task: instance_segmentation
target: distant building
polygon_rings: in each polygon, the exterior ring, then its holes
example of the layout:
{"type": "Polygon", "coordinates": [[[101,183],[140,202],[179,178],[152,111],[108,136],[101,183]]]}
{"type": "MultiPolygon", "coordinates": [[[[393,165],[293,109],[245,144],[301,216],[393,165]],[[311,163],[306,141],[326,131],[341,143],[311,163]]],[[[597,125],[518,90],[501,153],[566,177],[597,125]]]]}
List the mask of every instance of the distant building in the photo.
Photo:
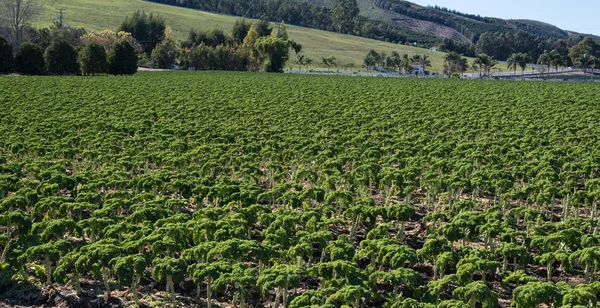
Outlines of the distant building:
{"type": "Polygon", "coordinates": [[[430,50],[435,51],[439,51],[440,49],[440,47],[434,46],[435,47],[431,47],[430,50]]]}
{"type": "Polygon", "coordinates": [[[411,66],[412,66],[413,72],[415,74],[419,75],[423,75],[424,73],[424,69],[423,65],[417,62],[413,62],[411,66]]]}

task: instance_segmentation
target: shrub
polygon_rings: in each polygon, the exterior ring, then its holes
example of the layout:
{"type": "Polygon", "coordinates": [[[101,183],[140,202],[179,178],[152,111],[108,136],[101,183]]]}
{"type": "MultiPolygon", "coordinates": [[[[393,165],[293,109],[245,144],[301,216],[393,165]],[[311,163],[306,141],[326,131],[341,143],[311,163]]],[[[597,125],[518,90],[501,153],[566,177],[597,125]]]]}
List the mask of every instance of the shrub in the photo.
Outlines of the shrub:
{"type": "Polygon", "coordinates": [[[155,66],[161,69],[169,69],[175,62],[179,54],[179,50],[176,44],[173,40],[167,39],[157,45],[155,49],[152,52],[152,58],[155,62],[155,66]]]}
{"type": "Polygon", "coordinates": [[[16,71],[21,74],[28,75],[40,75],[44,73],[45,64],[44,59],[44,55],[42,49],[38,46],[34,44],[30,43],[26,43],[21,46],[19,52],[17,53],[15,61],[16,65],[16,71]]]}
{"type": "Polygon", "coordinates": [[[79,71],[79,66],[77,62],[77,53],[73,47],[69,44],[63,41],[57,41],[50,45],[46,51],[44,57],[46,64],[46,68],[49,73],[54,74],[62,75],[67,74],[77,74],[79,71]]]}
{"type": "Polygon", "coordinates": [[[133,74],[137,73],[138,65],[138,57],[132,45],[125,41],[116,44],[113,48],[109,54],[108,58],[109,66],[109,73],[114,75],[133,74]]]}
{"type": "Polygon", "coordinates": [[[12,72],[14,68],[14,59],[11,45],[1,36],[0,37],[0,74],[3,74],[12,72]]]}
{"type": "Polygon", "coordinates": [[[85,46],[79,53],[79,63],[81,70],[82,74],[87,75],[91,74],[92,75],[97,74],[106,73],[108,69],[107,57],[105,49],[100,45],[96,43],[90,43],[85,46]]]}

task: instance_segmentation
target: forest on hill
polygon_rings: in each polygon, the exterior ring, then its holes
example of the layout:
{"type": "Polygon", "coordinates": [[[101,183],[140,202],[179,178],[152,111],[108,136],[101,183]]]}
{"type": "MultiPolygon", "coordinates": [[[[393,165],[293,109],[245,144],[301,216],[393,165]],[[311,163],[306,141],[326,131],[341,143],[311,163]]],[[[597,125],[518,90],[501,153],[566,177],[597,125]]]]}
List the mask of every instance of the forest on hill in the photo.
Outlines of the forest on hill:
{"type": "Polygon", "coordinates": [[[402,0],[301,0],[295,1],[273,0],[254,0],[241,2],[233,0],[202,1],[194,0],[150,0],[148,1],[252,18],[266,17],[275,22],[284,21],[289,24],[338,32],[404,44],[417,44],[424,47],[439,46],[445,51],[454,51],[465,56],[473,57],[480,53],[486,53],[498,59],[507,59],[510,54],[517,52],[528,53],[536,60],[546,50],[570,48],[586,37],[597,40],[597,36],[571,32],[543,22],[519,19],[509,20],[462,13],[451,9],[436,6],[426,7],[402,0]]]}

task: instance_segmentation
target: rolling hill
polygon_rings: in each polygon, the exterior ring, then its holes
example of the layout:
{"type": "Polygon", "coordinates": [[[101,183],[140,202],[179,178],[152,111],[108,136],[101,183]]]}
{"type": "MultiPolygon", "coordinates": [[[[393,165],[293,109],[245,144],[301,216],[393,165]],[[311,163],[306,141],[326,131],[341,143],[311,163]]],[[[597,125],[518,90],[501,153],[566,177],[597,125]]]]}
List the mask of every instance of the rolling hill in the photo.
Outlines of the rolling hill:
{"type": "MultiPolygon", "coordinates": [[[[478,53],[485,53],[497,59],[507,59],[513,53],[526,53],[537,59],[545,50],[561,49],[562,56],[567,56],[567,49],[578,43],[581,34],[561,29],[555,26],[538,21],[519,19],[503,19],[463,13],[442,7],[421,6],[405,0],[356,0],[360,16],[351,16],[342,14],[341,18],[336,18],[335,7],[337,0],[216,0],[207,1],[189,0],[148,0],[146,1],[252,18],[261,18],[266,17],[275,22],[283,20],[288,24],[329,31],[345,33],[383,41],[408,43],[412,45],[431,46],[442,46],[446,50],[473,57],[478,53]],[[351,21],[343,18],[353,18],[351,21]]],[[[597,36],[582,34],[597,40],[597,36]]]]}
{"type": "MultiPolygon", "coordinates": [[[[394,26],[411,30],[433,38],[447,38],[463,42],[470,42],[471,40],[453,28],[433,22],[418,19],[397,13],[391,10],[384,9],[376,6],[372,0],[357,0],[361,15],[371,20],[386,22],[394,26]]],[[[320,5],[330,8],[334,6],[336,0],[300,0],[312,5],[320,5]]]]}
{"type": "MultiPolygon", "coordinates": [[[[55,20],[59,8],[64,8],[65,24],[74,27],[82,27],[88,30],[116,29],[126,16],[137,10],[144,11],[148,13],[159,13],[166,19],[167,25],[171,27],[176,38],[185,39],[190,29],[206,29],[219,28],[229,31],[238,17],[219,14],[137,0],[56,0],[44,2],[45,8],[42,16],[35,26],[48,26],[55,20]]],[[[315,66],[319,66],[321,57],[332,55],[337,58],[338,66],[348,63],[355,63],[358,67],[362,64],[364,56],[372,49],[389,53],[393,51],[410,54],[427,54],[432,59],[432,71],[442,71],[443,53],[399,44],[395,44],[371,39],[300,27],[294,26],[288,26],[290,37],[303,45],[303,52],[314,60],[315,66]]],[[[289,66],[295,66],[290,60],[289,66]]]]}
{"type": "MultiPolygon", "coordinates": [[[[578,33],[561,29],[553,25],[535,20],[513,19],[503,19],[462,13],[439,7],[426,7],[403,0],[357,0],[362,15],[368,19],[381,21],[425,35],[440,38],[448,38],[458,41],[474,41],[485,31],[498,32],[514,32],[522,30],[545,39],[565,39],[571,36],[576,36],[580,35],[598,40],[600,37],[594,35],[578,33]]],[[[335,0],[298,0],[314,5],[321,5],[331,7],[335,4],[335,0]]]]}

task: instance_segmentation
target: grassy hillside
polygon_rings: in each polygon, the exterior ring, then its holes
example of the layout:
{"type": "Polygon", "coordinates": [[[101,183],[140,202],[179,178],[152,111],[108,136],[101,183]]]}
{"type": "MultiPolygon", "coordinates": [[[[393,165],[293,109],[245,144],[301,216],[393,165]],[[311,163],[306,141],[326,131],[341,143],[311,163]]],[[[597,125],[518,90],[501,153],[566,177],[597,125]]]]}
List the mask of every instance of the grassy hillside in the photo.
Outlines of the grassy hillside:
{"type": "MultiPolygon", "coordinates": [[[[427,21],[417,19],[375,6],[373,0],[358,0],[357,3],[360,10],[360,14],[368,19],[379,21],[386,22],[400,28],[405,29],[431,37],[444,38],[449,38],[457,41],[470,42],[469,39],[453,28],[427,21]]],[[[319,5],[329,7],[333,7],[335,4],[335,0],[301,0],[312,5],[319,5]]]]}
{"type": "MultiPolygon", "coordinates": [[[[176,37],[184,40],[190,28],[205,29],[218,27],[227,30],[231,29],[237,17],[209,13],[201,11],[169,6],[136,0],[56,0],[45,2],[45,10],[37,25],[42,26],[50,25],[58,13],[58,8],[65,8],[65,23],[70,26],[77,27],[82,27],[88,30],[116,29],[126,16],[137,10],[142,10],[148,13],[159,13],[167,19],[167,24],[172,28],[176,37]]],[[[410,55],[417,54],[428,54],[431,58],[434,72],[442,70],[442,59],[443,53],[417,48],[358,37],[299,27],[289,26],[290,37],[301,43],[305,53],[318,63],[323,56],[334,55],[338,60],[339,65],[352,62],[358,65],[362,65],[362,60],[369,50],[374,49],[378,51],[406,53],[410,55]]]]}

